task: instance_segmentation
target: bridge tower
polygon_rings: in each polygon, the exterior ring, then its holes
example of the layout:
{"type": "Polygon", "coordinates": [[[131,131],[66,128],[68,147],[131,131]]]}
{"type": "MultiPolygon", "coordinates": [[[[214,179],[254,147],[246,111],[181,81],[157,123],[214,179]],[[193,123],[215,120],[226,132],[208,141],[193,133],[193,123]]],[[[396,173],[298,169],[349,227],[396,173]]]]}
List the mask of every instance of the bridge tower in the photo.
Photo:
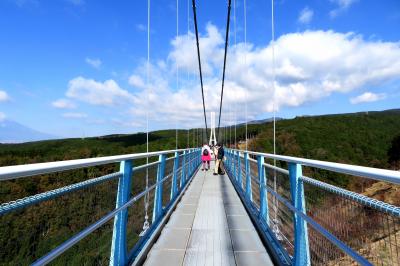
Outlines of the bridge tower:
{"type": "Polygon", "coordinates": [[[215,112],[211,112],[211,131],[209,143],[210,147],[212,145],[215,145],[217,142],[215,130],[215,112]]]}

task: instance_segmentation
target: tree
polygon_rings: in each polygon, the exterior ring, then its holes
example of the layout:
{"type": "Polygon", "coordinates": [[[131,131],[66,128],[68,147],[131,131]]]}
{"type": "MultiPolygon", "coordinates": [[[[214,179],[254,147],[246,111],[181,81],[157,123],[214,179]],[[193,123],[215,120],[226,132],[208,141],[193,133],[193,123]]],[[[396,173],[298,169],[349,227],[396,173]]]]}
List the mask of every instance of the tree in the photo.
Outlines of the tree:
{"type": "Polygon", "coordinates": [[[388,155],[388,161],[391,165],[395,165],[399,163],[400,161],[400,135],[399,135],[393,139],[391,143],[391,147],[389,149],[387,153],[388,155]]]}

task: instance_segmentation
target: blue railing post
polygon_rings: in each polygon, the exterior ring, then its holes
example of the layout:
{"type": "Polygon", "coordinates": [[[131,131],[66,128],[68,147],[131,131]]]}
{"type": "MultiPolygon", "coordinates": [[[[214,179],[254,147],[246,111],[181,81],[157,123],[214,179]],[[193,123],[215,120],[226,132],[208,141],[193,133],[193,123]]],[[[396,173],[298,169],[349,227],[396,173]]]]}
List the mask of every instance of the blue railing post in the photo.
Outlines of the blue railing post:
{"type": "Polygon", "coordinates": [[[183,153],[183,157],[181,169],[181,175],[180,184],[180,188],[182,188],[184,186],[185,182],[186,171],[187,167],[186,163],[187,157],[187,152],[186,149],[183,153]]]}
{"type": "Polygon", "coordinates": [[[175,152],[174,164],[173,169],[173,175],[171,191],[171,196],[170,198],[172,199],[177,195],[178,191],[178,177],[179,159],[179,152],[175,152]]]}
{"type": "Polygon", "coordinates": [[[194,167],[193,166],[193,150],[189,150],[189,155],[190,153],[189,158],[190,166],[189,175],[187,176],[186,183],[187,181],[192,174],[193,172],[194,167]]]}
{"type": "Polygon", "coordinates": [[[198,166],[202,163],[201,160],[201,149],[199,149],[198,152],[198,166]]]}
{"type": "MultiPolygon", "coordinates": [[[[237,166],[234,162],[233,167],[233,175],[236,182],[237,180],[237,166]]],[[[232,161],[235,162],[235,152],[233,152],[232,157],[232,161]]]]}
{"type": "MultiPolygon", "coordinates": [[[[307,223],[300,216],[295,213],[294,216],[295,248],[294,249],[294,265],[298,266],[303,265],[310,265],[310,258],[307,227],[307,223]]],[[[305,214],[306,214],[306,208],[305,203],[303,183],[300,178],[302,175],[302,165],[294,163],[289,163],[289,174],[292,203],[295,208],[305,214]]]]}
{"type": "Polygon", "coordinates": [[[238,182],[241,189],[243,189],[242,175],[241,166],[240,151],[237,151],[237,170],[238,168],[237,173],[237,182],[238,182]]]}
{"type": "Polygon", "coordinates": [[[266,172],[264,166],[264,157],[260,155],[257,158],[258,171],[260,195],[260,218],[266,221],[266,222],[269,226],[268,196],[267,198],[266,189],[266,184],[267,186],[266,178],[267,180],[266,172]]]}
{"type": "Polygon", "coordinates": [[[185,177],[184,182],[185,185],[187,181],[188,180],[190,175],[191,175],[191,155],[192,155],[190,150],[188,150],[187,159],[187,165],[185,177]]]}
{"type": "Polygon", "coordinates": [[[184,183],[185,185],[186,183],[186,182],[190,175],[191,169],[191,153],[190,149],[188,149],[187,156],[186,155],[187,165],[187,172],[185,176],[184,183]]]}
{"type": "Polygon", "coordinates": [[[201,149],[198,149],[197,154],[197,168],[201,163],[201,149]]]}
{"type": "MultiPolygon", "coordinates": [[[[163,205],[162,207],[163,193],[163,182],[162,182],[156,186],[155,193],[154,205],[153,214],[153,218],[152,220],[153,222],[157,219],[162,215],[162,211],[163,205]]],[[[159,155],[159,161],[157,174],[157,178],[156,182],[159,182],[164,178],[165,174],[166,154],[161,154],[163,155],[159,155]]]]}
{"type": "Polygon", "coordinates": [[[227,161],[227,169],[230,174],[231,172],[231,155],[230,157],[231,153],[231,150],[229,149],[227,149],[227,157],[226,155],[227,161]]]}
{"type": "MultiPolygon", "coordinates": [[[[124,209],[115,216],[114,221],[111,252],[110,261],[110,265],[125,265],[127,261],[127,247],[126,234],[128,214],[128,209],[124,209]]],[[[131,185],[132,171],[133,165],[132,161],[122,161],[120,164],[120,171],[122,175],[119,179],[117,195],[116,204],[116,208],[123,206],[129,200],[131,189],[131,185]]]]}
{"type": "Polygon", "coordinates": [[[252,196],[251,179],[251,175],[249,161],[248,157],[249,157],[248,153],[246,152],[245,151],[244,156],[245,170],[246,178],[245,182],[246,188],[245,192],[246,194],[246,198],[251,201],[252,201],[252,196]]]}

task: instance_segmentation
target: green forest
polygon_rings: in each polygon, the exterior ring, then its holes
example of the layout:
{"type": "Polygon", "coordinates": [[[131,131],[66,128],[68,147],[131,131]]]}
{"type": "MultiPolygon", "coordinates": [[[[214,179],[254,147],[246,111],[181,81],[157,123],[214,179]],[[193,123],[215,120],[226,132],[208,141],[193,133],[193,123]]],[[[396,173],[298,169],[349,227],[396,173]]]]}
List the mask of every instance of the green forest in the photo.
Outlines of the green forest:
{"type": "MultiPolygon", "coordinates": [[[[302,117],[280,120],[276,124],[276,141],[278,154],[321,160],[390,169],[397,169],[400,163],[400,110],[386,110],[388,111],[302,117]]],[[[0,265],[28,265],[114,208],[117,179],[94,187],[85,189],[4,215],[0,217],[0,265]]],[[[142,152],[146,151],[146,133],[115,135],[98,137],[52,140],[18,144],[0,144],[0,166],[4,166],[85,158],[142,152]]],[[[0,182],[0,204],[110,173],[118,171],[119,165],[112,164],[101,166],[0,182]]],[[[82,265],[104,265],[108,263],[112,225],[112,221],[54,261],[53,265],[77,264],[82,265]]],[[[204,129],[178,130],[178,145],[175,139],[175,130],[166,130],[156,131],[149,134],[149,150],[154,151],[199,146],[205,139],[204,129]]],[[[261,124],[249,124],[247,130],[250,137],[249,150],[272,153],[273,149],[273,124],[270,122],[261,124]]],[[[360,191],[365,186],[369,186],[364,181],[347,176],[306,169],[308,175],[336,185],[360,191]]],[[[136,207],[129,209],[129,221],[130,231],[129,248],[132,248],[143,223],[143,204],[139,203],[136,207]]],[[[236,143],[245,140],[245,125],[220,129],[220,139],[227,146],[235,147],[234,131],[236,127],[236,143]]],[[[132,196],[144,189],[144,179],[142,174],[133,176],[132,196]]],[[[140,165],[145,161],[135,161],[134,165],[140,165]]]]}

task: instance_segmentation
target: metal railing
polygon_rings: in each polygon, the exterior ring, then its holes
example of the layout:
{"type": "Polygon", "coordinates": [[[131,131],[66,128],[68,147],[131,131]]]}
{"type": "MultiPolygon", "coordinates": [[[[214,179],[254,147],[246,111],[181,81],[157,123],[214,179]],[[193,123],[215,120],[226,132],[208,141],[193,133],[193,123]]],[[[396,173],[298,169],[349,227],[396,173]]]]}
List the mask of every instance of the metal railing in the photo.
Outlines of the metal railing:
{"type": "Polygon", "coordinates": [[[175,150],[95,158],[23,165],[0,167],[0,181],[13,180],[19,178],[59,172],[63,171],[116,163],[120,163],[120,171],[95,178],[93,178],[60,188],[5,203],[0,204],[0,217],[38,203],[46,201],[80,190],[96,186],[110,180],[118,180],[115,208],[104,216],[67,240],[35,261],[32,265],[43,265],[52,261],[99,228],[114,219],[112,232],[111,249],[109,261],[110,265],[124,265],[140,260],[148,249],[149,244],[159,232],[200,165],[201,150],[197,148],[189,149],[175,150]],[[153,207],[150,227],[141,234],[139,239],[131,250],[127,244],[127,233],[128,211],[130,207],[146,196],[149,197],[151,193],[155,194],[152,199],[153,207]],[[132,188],[135,184],[134,177],[144,170],[148,171],[151,167],[157,167],[155,181],[135,196],[131,197],[132,188]],[[135,167],[133,165],[133,160],[147,158],[159,156],[157,161],[135,167]],[[173,163],[166,169],[168,162],[173,163]],[[173,156],[167,158],[168,154],[173,156]],[[170,189],[165,185],[170,185],[170,189]]]}
{"type": "Polygon", "coordinates": [[[256,152],[226,149],[226,168],[229,176],[255,224],[267,244],[269,251],[279,258],[280,263],[290,265],[347,265],[355,262],[364,265],[400,265],[400,207],[311,178],[303,175],[303,169],[310,170],[335,172],[339,175],[349,175],[391,183],[395,186],[400,184],[400,172],[380,169],[277,155],[256,152]],[[287,169],[267,164],[265,160],[278,161],[278,165],[287,166],[287,169]]]}

